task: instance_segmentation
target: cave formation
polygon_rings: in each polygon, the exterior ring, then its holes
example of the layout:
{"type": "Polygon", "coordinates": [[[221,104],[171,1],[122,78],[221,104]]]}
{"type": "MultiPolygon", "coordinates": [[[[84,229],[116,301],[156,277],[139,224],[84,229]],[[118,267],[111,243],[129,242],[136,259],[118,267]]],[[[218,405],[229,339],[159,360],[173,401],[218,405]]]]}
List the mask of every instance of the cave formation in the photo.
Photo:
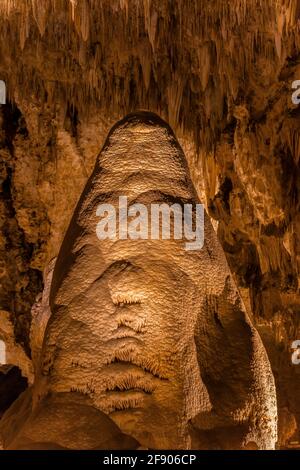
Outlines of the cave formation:
{"type": "MultiPolygon", "coordinates": [[[[224,252],[246,316],[259,334],[268,356],[261,368],[262,378],[269,360],[275,381],[278,418],[277,448],[300,448],[300,366],[292,361],[292,344],[300,339],[299,300],[299,105],[292,100],[294,82],[300,79],[299,42],[300,4],[298,0],[200,0],[196,1],[120,0],[2,0],[0,4],[0,79],[6,84],[6,103],[0,106],[1,235],[0,338],[6,344],[6,365],[1,366],[1,388],[9,369],[14,371],[18,385],[6,383],[3,389],[7,395],[12,388],[26,392],[7,409],[0,421],[0,428],[5,430],[2,442],[9,440],[9,420],[20,413],[20,407],[30,408],[31,390],[37,390],[40,382],[38,370],[47,323],[52,314],[49,304],[50,289],[55,285],[62,244],[76,206],[92,172],[98,155],[112,126],[130,112],[147,110],[157,114],[171,126],[185,154],[193,186],[205,208],[224,252]]],[[[100,410],[86,403],[85,395],[77,390],[78,400],[58,397],[49,406],[48,422],[58,406],[62,408],[66,436],[74,414],[81,413],[87,421],[106,430],[107,440],[95,441],[92,431],[87,438],[90,447],[136,448],[139,438],[119,429],[120,421],[113,422],[100,410]]],[[[217,440],[217,431],[210,436],[196,437],[199,448],[217,440]]],[[[189,281],[183,278],[179,289],[191,289],[189,281]]],[[[32,399],[38,411],[39,392],[32,399]]],[[[41,393],[48,387],[42,382],[41,393]]],[[[200,426],[196,418],[192,426],[200,426]]],[[[199,268],[199,281],[203,273],[199,268]]]]}

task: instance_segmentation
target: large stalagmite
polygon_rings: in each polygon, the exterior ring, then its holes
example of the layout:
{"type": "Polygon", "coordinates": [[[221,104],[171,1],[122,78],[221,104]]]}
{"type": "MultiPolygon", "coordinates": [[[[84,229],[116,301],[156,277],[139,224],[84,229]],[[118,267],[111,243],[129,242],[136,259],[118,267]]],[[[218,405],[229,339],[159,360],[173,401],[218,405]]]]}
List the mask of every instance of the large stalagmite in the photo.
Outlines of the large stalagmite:
{"type": "Polygon", "coordinates": [[[128,205],[143,204],[148,208],[153,204],[191,204],[195,207],[199,202],[192,184],[184,155],[171,129],[154,114],[140,112],[126,117],[111,130],[77,206],[60,251],[54,271],[50,296],[51,316],[47,327],[39,368],[33,388],[8,411],[2,420],[1,429],[5,448],[105,448],[141,446],[151,448],[274,448],[276,440],[276,399],[274,383],[268,359],[258,334],[248,318],[209,218],[205,215],[204,246],[201,250],[187,251],[184,239],[127,239],[118,232],[115,239],[98,240],[96,230],[99,219],[96,212],[100,204],[118,205],[120,196],[128,198],[128,205]],[[11,433],[11,419],[18,421],[18,434],[11,433]]]}

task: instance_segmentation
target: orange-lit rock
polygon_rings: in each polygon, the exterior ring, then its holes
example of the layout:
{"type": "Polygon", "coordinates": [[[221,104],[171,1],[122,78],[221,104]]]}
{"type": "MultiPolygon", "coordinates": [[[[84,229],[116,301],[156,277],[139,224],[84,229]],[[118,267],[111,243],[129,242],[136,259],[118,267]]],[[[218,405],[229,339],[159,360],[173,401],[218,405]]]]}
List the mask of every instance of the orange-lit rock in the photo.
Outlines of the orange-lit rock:
{"type": "MultiPolygon", "coordinates": [[[[67,444],[62,438],[59,422],[48,413],[53,395],[63,405],[65,398],[77,412],[68,419],[69,432],[77,426],[77,419],[86,420],[91,408],[104,422],[103,412],[118,426],[122,433],[135,439],[141,446],[151,448],[245,448],[253,446],[262,449],[274,448],[277,436],[277,412],[275,386],[269,362],[261,341],[248,316],[232,279],[223,251],[208,217],[205,215],[204,248],[194,251],[186,251],[185,240],[141,240],[119,239],[120,234],[113,240],[99,240],[96,233],[98,205],[102,203],[117,205],[119,195],[127,196],[129,205],[141,203],[150,208],[150,204],[195,204],[199,202],[192,184],[184,155],[170,128],[154,114],[141,113],[128,116],[113,128],[96,162],[95,168],[82,194],[63,242],[54,270],[50,298],[51,315],[46,330],[40,365],[33,388],[32,411],[17,438],[3,440],[7,448],[18,448],[28,441],[40,445],[55,444],[61,447],[75,447],[75,441],[67,444]],[[52,440],[43,434],[42,423],[48,423],[55,436],[52,440]]],[[[8,418],[4,416],[3,437],[9,423],[8,418]]],[[[82,433],[88,432],[83,423],[82,433]]]]}
{"type": "MultiPolygon", "coordinates": [[[[40,313],[33,320],[32,306],[43,291],[43,272],[58,252],[75,206],[95,163],[96,155],[113,123],[129,112],[139,109],[147,109],[157,113],[171,124],[186,155],[194,185],[207,209],[248,312],[266,347],[276,382],[279,419],[279,446],[300,445],[300,368],[291,363],[291,343],[300,337],[299,311],[300,233],[299,202],[299,106],[292,103],[293,82],[300,79],[299,54],[299,0],[200,0],[196,2],[155,0],[42,0],[2,0],[0,4],[0,79],[7,84],[7,104],[0,107],[0,306],[11,319],[11,341],[25,351],[29,367],[31,347],[39,349],[43,330],[33,333],[38,320],[47,318],[40,313]]],[[[17,357],[23,361],[24,356],[18,348],[17,357]]]]}

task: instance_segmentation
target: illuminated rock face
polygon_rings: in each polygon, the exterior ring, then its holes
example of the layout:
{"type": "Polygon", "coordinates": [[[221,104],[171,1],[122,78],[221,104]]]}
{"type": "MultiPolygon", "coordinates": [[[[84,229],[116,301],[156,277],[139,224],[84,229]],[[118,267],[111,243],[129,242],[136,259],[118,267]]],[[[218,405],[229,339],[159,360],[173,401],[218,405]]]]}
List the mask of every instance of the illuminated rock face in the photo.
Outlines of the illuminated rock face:
{"type": "MultiPolygon", "coordinates": [[[[0,213],[4,221],[0,231],[0,252],[1,266],[0,307],[5,310],[13,325],[10,341],[20,345],[15,351],[19,367],[29,369],[30,365],[20,348],[30,355],[31,325],[45,316],[33,317],[32,306],[42,289],[42,274],[52,258],[56,257],[77,201],[95,164],[95,157],[113,123],[134,109],[148,109],[158,113],[171,124],[188,160],[193,182],[212,219],[232,273],[246,306],[267,350],[276,382],[279,419],[279,443],[282,448],[300,440],[300,368],[291,363],[291,344],[300,337],[299,312],[300,250],[299,171],[299,110],[292,102],[292,83],[300,78],[300,64],[292,59],[300,48],[299,19],[299,1],[283,0],[224,0],[188,2],[180,0],[59,1],[53,0],[1,0],[0,5],[0,77],[7,85],[7,105],[0,105],[0,161],[0,182],[4,197],[0,197],[0,213]]],[[[40,330],[37,341],[33,338],[32,356],[40,340],[40,330]]]]}
{"type": "MultiPolygon", "coordinates": [[[[66,397],[78,406],[79,402],[99,411],[99,416],[107,415],[119,428],[123,434],[134,438],[140,445],[152,448],[273,448],[276,440],[276,398],[273,378],[266,354],[258,335],[248,319],[237,290],[234,285],[222,250],[209,220],[205,215],[205,244],[200,251],[186,251],[185,240],[133,240],[129,239],[99,240],[95,232],[99,219],[96,214],[99,204],[107,203],[117,206],[119,196],[126,196],[129,204],[142,203],[147,207],[154,203],[199,203],[191,181],[183,152],[169,127],[154,114],[139,113],[127,117],[112,129],[77,206],[59,254],[53,276],[50,298],[51,316],[46,331],[39,373],[33,391],[33,405],[36,415],[42,415],[50,396],[66,397]]],[[[27,440],[37,442],[38,434],[32,416],[23,432],[27,440]]],[[[60,441],[58,420],[56,443],[64,448],[71,445],[60,441]]],[[[53,428],[53,418],[48,418],[53,428]]]]}

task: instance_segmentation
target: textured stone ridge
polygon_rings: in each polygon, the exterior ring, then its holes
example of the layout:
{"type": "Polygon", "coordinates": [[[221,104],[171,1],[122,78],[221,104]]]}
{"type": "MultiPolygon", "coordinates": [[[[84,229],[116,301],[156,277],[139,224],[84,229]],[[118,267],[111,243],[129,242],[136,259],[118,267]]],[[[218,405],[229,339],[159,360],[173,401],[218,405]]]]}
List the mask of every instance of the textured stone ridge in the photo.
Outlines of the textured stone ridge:
{"type": "MultiPolygon", "coordinates": [[[[149,113],[130,114],[113,127],[96,162],[94,170],[83,191],[62,244],[54,269],[50,295],[51,314],[46,329],[40,361],[32,391],[32,411],[23,425],[10,439],[5,438],[10,422],[5,414],[2,432],[5,448],[20,448],[26,440],[46,447],[47,443],[74,448],[75,441],[66,444],[61,437],[61,426],[48,412],[55,395],[67,407],[70,400],[79,410],[73,420],[69,417],[69,432],[77,428],[77,420],[87,420],[87,413],[105,414],[117,425],[122,433],[135,439],[142,447],[166,449],[205,448],[209,449],[244,448],[274,449],[277,438],[277,412],[275,387],[270,365],[261,340],[251,324],[233,281],[223,252],[209,218],[206,214],[204,246],[201,250],[187,251],[185,240],[122,239],[119,230],[116,238],[99,240],[96,233],[98,206],[103,203],[118,206],[119,195],[128,197],[128,205],[141,203],[151,210],[151,204],[199,204],[191,181],[185,157],[170,128],[156,115],[149,113]],[[56,435],[54,442],[42,434],[46,424],[56,435]]],[[[84,425],[82,429],[83,437],[88,431],[84,425]]],[[[105,434],[100,424],[99,434],[105,434]]]]}
{"type": "Polygon", "coordinates": [[[300,368],[291,364],[291,342],[300,338],[299,308],[299,109],[291,103],[291,83],[300,78],[299,53],[299,0],[174,1],[170,2],[157,0],[129,1],[10,0],[0,2],[0,79],[5,80],[8,88],[8,105],[0,107],[1,267],[0,306],[10,318],[16,339],[30,356],[31,309],[36,297],[42,290],[42,273],[58,251],[78,198],[92,170],[96,155],[114,121],[137,108],[151,109],[171,123],[187,156],[194,184],[213,220],[232,272],[247,308],[264,341],[275,376],[279,408],[279,445],[286,446],[289,441],[300,442],[299,429],[300,368]]]}

